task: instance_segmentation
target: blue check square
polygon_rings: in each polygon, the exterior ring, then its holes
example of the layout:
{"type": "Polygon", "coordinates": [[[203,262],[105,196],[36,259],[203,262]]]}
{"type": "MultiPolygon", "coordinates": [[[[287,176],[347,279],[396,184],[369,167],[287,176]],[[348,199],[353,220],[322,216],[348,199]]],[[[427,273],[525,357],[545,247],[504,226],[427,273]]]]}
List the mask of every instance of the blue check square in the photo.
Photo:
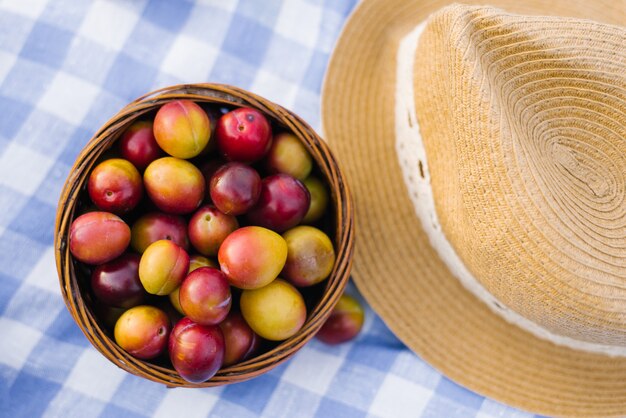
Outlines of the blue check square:
{"type": "Polygon", "coordinates": [[[271,29],[274,25],[280,12],[282,4],[278,1],[264,1],[260,7],[258,0],[239,0],[237,7],[237,13],[254,20],[271,29]]]}
{"type": "Polygon", "coordinates": [[[388,372],[396,357],[403,348],[397,344],[390,345],[379,339],[369,336],[365,336],[360,339],[358,344],[354,344],[347,356],[351,361],[358,362],[384,372],[388,372]]]}
{"type": "Polygon", "coordinates": [[[120,53],[112,66],[104,83],[104,87],[121,98],[129,101],[149,91],[151,87],[157,71],[153,66],[147,65],[124,53],[120,53]]]}
{"type": "Polygon", "coordinates": [[[227,386],[222,393],[222,398],[231,402],[239,404],[251,411],[259,414],[265,407],[279,381],[279,379],[271,375],[266,374],[258,377],[252,380],[232,385],[227,386]]]}
{"type": "Polygon", "coordinates": [[[61,385],[57,383],[31,375],[25,372],[21,372],[13,384],[8,396],[8,403],[3,405],[4,410],[3,415],[7,417],[16,418],[29,418],[41,416],[46,409],[49,403],[61,389],[61,385]]]}
{"type": "Polygon", "coordinates": [[[360,364],[356,364],[352,362],[345,362],[340,369],[332,381],[326,393],[325,397],[344,402],[349,400],[351,406],[364,410],[368,409],[385,378],[386,374],[380,371],[360,364]]]}
{"type": "Polygon", "coordinates": [[[85,347],[89,346],[89,342],[81,330],[66,309],[62,309],[57,315],[51,325],[46,329],[46,335],[56,339],[62,341],[79,346],[85,347]]]}
{"type": "Polygon", "coordinates": [[[141,414],[118,406],[114,404],[107,404],[106,406],[99,416],[101,418],[117,418],[121,417],[128,418],[145,418],[149,414],[141,414]]]}
{"type": "Polygon", "coordinates": [[[128,374],[117,388],[112,400],[115,405],[127,411],[140,414],[151,415],[170,389],[165,386],[128,374]]]}
{"type": "Polygon", "coordinates": [[[242,16],[236,16],[237,24],[231,24],[230,28],[223,42],[223,50],[249,64],[257,66],[261,63],[266,52],[268,44],[272,36],[272,32],[268,28],[249,18],[242,16]]]}
{"type": "Polygon", "coordinates": [[[40,257],[46,247],[45,245],[11,230],[7,229],[0,237],[0,272],[7,275],[18,278],[24,278],[28,274],[40,257]]]}
{"type": "Polygon", "coordinates": [[[343,16],[350,12],[356,4],[358,0],[339,1],[331,0],[316,0],[312,2],[317,4],[322,3],[325,9],[333,10],[339,14],[343,16]]]}
{"type": "Polygon", "coordinates": [[[25,58],[42,63],[51,67],[60,67],[64,59],[70,43],[73,37],[73,33],[44,22],[37,22],[31,31],[29,36],[24,45],[20,55],[25,58]]]}
{"type": "Polygon", "coordinates": [[[7,306],[12,299],[13,296],[21,284],[21,279],[17,279],[13,277],[4,274],[0,274],[0,314],[3,314],[7,306]]]}
{"type": "Polygon", "coordinates": [[[147,20],[171,31],[178,31],[184,24],[191,11],[192,7],[191,3],[186,1],[174,1],[163,0],[159,1],[152,1],[147,4],[143,12],[143,17],[147,20]]]}
{"type": "Polygon", "coordinates": [[[66,380],[75,364],[76,360],[80,357],[83,349],[77,346],[53,339],[43,334],[41,339],[33,349],[29,355],[24,370],[32,375],[62,384],[66,380]],[[51,372],[46,368],[52,363],[58,366],[51,372]]]}
{"type": "Polygon", "coordinates": [[[29,199],[29,197],[15,190],[0,184],[0,208],[4,208],[0,213],[0,227],[6,227],[11,225],[13,221],[18,215],[29,199]]]}
{"type": "Polygon", "coordinates": [[[431,398],[421,414],[422,418],[439,418],[443,416],[447,418],[458,418],[475,417],[478,412],[479,408],[476,408],[472,405],[465,405],[461,403],[454,402],[444,397],[436,397],[431,398]]]}
{"type": "Polygon", "coordinates": [[[63,416],[66,417],[98,417],[106,405],[104,402],[85,395],[74,390],[64,387],[50,403],[46,410],[46,416],[57,417],[63,416]]]}
{"type": "Polygon", "coordinates": [[[253,66],[238,57],[221,51],[216,61],[218,64],[213,67],[210,76],[210,80],[214,82],[229,84],[238,86],[244,88],[249,88],[254,78],[253,73],[250,72],[253,66]]]}
{"type": "Polygon", "coordinates": [[[30,238],[45,245],[52,245],[54,237],[54,226],[48,220],[55,217],[56,211],[56,206],[53,206],[33,197],[24,205],[19,215],[14,218],[11,227],[12,230],[30,238]]]}
{"type": "Polygon", "coordinates": [[[8,138],[12,138],[18,131],[21,128],[22,124],[27,118],[33,108],[33,105],[25,102],[0,95],[0,116],[0,134],[8,138]]]}
{"type": "Polygon", "coordinates": [[[47,87],[55,75],[55,71],[49,67],[41,63],[25,59],[19,59],[15,64],[0,87],[0,95],[29,103],[36,103],[45,91],[47,87]],[[32,73],[37,73],[38,77],[33,80],[32,73]]]}
{"type": "Polygon", "coordinates": [[[306,71],[302,80],[302,84],[307,88],[312,91],[317,91],[321,88],[324,72],[319,70],[326,68],[329,59],[329,55],[323,52],[315,51],[309,61],[308,67],[306,71]]]}
{"type": "Polygon", "coordinates": [[[233,417],[242,418],[255,418],[262,416],[261,412],[253,412],[240,402],[232,401],[228,401],[221,396],[217,401],[213,407],[210,412],[210,418],[229,418],[233,417]]]}
{"type": "Polygon", "coordinates": [[[49,205],[57,206],[60,194],[66,178],[70,171],[71,166],[60,161],[57,161],[49,171],[47,177],[46,175],[35,193],[36,198],[49,205]]]}
{"type": "Polygon", "coordinates": [[[344,418],[366,418],[366,412],[342,402],[336,401],[332,399],[324,398],[321,401],[317,411],[316,410],[315,418],[324,418],[336,416],[344,418]]]}
{"type": "Polygon", "coordinates": [[[484,398],[451,381],[447,377],[442,377],[439,382],[438,386],[436,388],[436,393],[463,405],[478,410],[484,399],[484,398]]]}
{"type": "Polygon", "coordinates": [[[75,31],[80,25],[89,7],[89,3],[82,0],[65,0],[61,1],[56,1],[48,3],[41,15],[41,20],[48,22],[60,28],[66,29],[70,31],[75,31]]]}
{"type": "Polygon", "coordinates": [[[57,166],[69,173],[69,170],[84,147],[96,132],[94,130],[79,126],[73,132],[69,137],[67,142],[59,154],[57,162],[57,166]]]}
{"type": "Polygon", "coordinates": [[[127,40],[125,47],[125,53],[143,65],[148,66],[156,70],[162,62],[170,47],[172,42],[172,37],[165,29],[150,22],[146,21],[140,21],[135,26],[133,31],[127,40]]]}
{"type": "Polygon", "coordinates": [[[321,398],[320,395],[286,382],[282,381],[274,391],[271,399],[263,412],[268,416],[303,417],[313,416],[313,412],[317,409],[321,398]]]}

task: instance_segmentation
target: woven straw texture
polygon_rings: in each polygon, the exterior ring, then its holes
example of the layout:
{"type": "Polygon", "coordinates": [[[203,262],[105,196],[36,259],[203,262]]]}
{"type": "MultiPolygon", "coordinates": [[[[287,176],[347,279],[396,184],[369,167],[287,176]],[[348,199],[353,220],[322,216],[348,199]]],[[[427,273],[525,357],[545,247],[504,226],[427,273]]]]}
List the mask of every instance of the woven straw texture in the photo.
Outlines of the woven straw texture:
{"type": "Polygon", "coordinates": [[[451,6],[433,15],[419,42],[415,56],[414,75],[415,107],[428,159],[434,197],[442,230],[470,271],[503,304],[554,333],[589,342],[626,347],[626,109],[626,29],[579,20],[508,15],[498,9],[451,6]]]}
{"type": "MultiPolygon", "coordinates": [[[[444,232],[477,280],[510,308],[555,333],[585,341],[624,346],[626,219],[625,211],[626,135],[626,37],[623,29],[581,20],[508,16],[500,11],[454,7],[437,15],[423,33],[415,60],[415,104],[427,154],[437,212],[444,232]]],[[[356,250],[354,278],[361,291],[397,335],[419,355],[459,383],[494,398],[539,413],[568,416],[622,416],[626,414],[626,360],[574,350],[544,341],[506,322],[463,288],[430,246],[406,191],[395,151],[394,98],[398,41],[448,1],[365,0],[353,15],[343,33],[332,58],[323,93],[324,134],[344,164],[355,195],[360,238],[356,250]]],[[[514,13],[584,18],[614,25],[626,25],[626,1],[529,1],[521,2],[493,1],[493,5],[514,13]]]]}
{"type": "Polygon", "coordinates": [[[322,325],[343,292],[349,277],[353,251],[353,216],[350,195],[338,166],[326,145],[309,125],[291,112],[263,98],[244,90],[226,85],[205,83],[173,86],[152,92],[130,103],[100,129],[79,155],[66,182],[60,198],[56,219],[55,254],[61,289],[67,308],[90,342],[108,359],[119,367],[138,376],[173,387],[201,387],[216,386],[248,380],[270,370],[289,358],[311,339],[322,325]],[[334,228],[333,242],[336,250],[337,258],[320,299],[308,313],[306,322],[296,334],[270,350],[243,362],[221,369],[208,381],[196,384],[187,382],[170,366],[159,365],[135,358],[119,347],[94,314],[85,274],[74,261],[69,250],[69,229],[75,213],[75,209],[92,167],[134,121],[170,101],[184,99],[221,105],[252,107],[261,111],[277,123],[293,132],[306,146],[319,168],[330,190],[334,228]]]}

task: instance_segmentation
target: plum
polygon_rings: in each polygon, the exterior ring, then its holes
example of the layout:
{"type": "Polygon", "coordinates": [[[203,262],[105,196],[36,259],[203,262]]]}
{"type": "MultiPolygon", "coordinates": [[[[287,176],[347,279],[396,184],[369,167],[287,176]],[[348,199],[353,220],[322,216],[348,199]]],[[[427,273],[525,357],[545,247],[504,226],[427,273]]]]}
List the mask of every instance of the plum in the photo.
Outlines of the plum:
{"type": "MultiPolygon", "coordinates": [[[[218,263],[212,260],[200,255],[191,255],[189,258],[189,263],[188,274],[192,273],[192,272],[201,267],[208,267],[219,268],[218,263]]],[[[180,304],[179,294],[180,286],[179,286],[168,295],[171,304],[180,314],[185,315],[185,314],[180,304]]]]}
{"type": "Polygon", "coordinates": [[[243,290],[240,300],[241,312],[245,320],[255,333],[268,340],[277,341],[284,340],[293,336],[299,331],[305,322],[307,313],[304,299],[297,289],[287,282],[281,279],[277,279],[262,288],[243,290]]]}
{"type": "Polygon", "coordinates": [[[180,216],[156,212],[150,212],[142,216],[133,223],[131,230],[131,247],[141,255],[149,245],[156,241],[164,239],[170,240],[186,250],[189,248],[189,240],[187,234],[187,224],[184,218],[180,216]]]}
{"type": "Polygon", "coordinates": [[[126,351],[135,357],[142,359],[151,359],[156,357],[163,353],[166,348],[171,327],[169,319],[166,313],[156,307],[145,305],[142,305],[131,308],[123,313],[117,321],[114,330],[114,337],[117,344],[126,351]]]}
{"type": "Polygon", "coordinates": [[[201,152],[197,157],[204,157],[214,153],[217,146],[217,142],[215,139],[215,132],[217,125],[217,123],[222,114],[219,110],[212,106],[208,105],[203,107],[209,119],[211,130],[209,140],[207,145],[201,152]]]}
{"type": "Polygon", "coordinates": [[[261,190],[261,178],[255,169],[244,164],[233,162],[224,165],[215,171],[209,183],[209,192],[212,201],[221,212],[237,216],[245,213],[255,205],[259,197],[261,190]]]}
{"type": "Polygon", "coordinates": [[[163,152],[157,143],[153,133],[153,125],[152,121],[137,121],[132,124],[125,132],[121,139],[119,144],[120,152],[123,158],[131,162],[138,170],[142,171],[153,161],[163,156],[163,152]]]}
{"type": "Polygon", "coordinates": [[[215,325],[204,326],[196,323],[185,317],[176,324],[170,335],[168,347],[172,364],[181,377],[191,383],[200,383],[212,378],[221,366],[224,356],[224,338],[221,329],[215,325]]]}
{"type": "Polygon", "coordinates": [[[344,294],[340,298],[326,321],[316,335],[318,339],[327,344],[333,345],[348,341],[354,338],[360,331],[363,325],[364,319],[364,310],[357,300],[348,295],[344,294]]]}
{"type": "Polygon", "coordinates": [[[167,240],[160,240],[153,243],[146,249],[141,257],[139,265],[139,277],[143,286],[148,293],[158,295],[167,295],[177,288],[186,276],[189,268],[189,256],[185,250],[171,241],[167,240]]]}
{"type": "Polygon", "coordinates": [[[190,273],[197,269],[201,267],[208,267],[219,268],[219,264],[214,260],[200,255],[195,254],[190,256],[189,269],[189,273],[190,273]]]}
{"type": "Polygon", "coordinates": [[[225,214],[220,211],[213,205],[205,205],[198,209],[190,219],[188,227],[188,235],[192,245],[201,254],[207,256],[216,256],[220,246],[227,236],[238,228],[239,225],[237,219],[233,216],[225,214]]]}
{"type": "Polygon", "coordinates": [[[206,189],[206,196],[205,200],[208,202],[211,202],[210,191],[210,186],[209,188],[211,178],[216,171],[223,165],[226,163],[220,159],[214,159],[200,165],[199,168],[204,177],[205,181],[206,189]]]}
{"type": "Polygon", "coordinates": [[[209,267],[202,267],[195,270],[186,277],[182,283],[179,290],[179,302],[184,314],[195,322],[204,325],[214,325],[220,323],[227,316],[231,306],[232,299],[229,285],[225,276],[220,270],[209,267]]]}
{"type": "Polygon", "coordinates": [[[248,221],[252,224],[271,229],[277,232],[282,232],[299,224],[302,220],[309,209],[310,199],[310,194],[304,185],[298,180],[286,174],[276,174],[267,177],[262,180],[261,193],[256,205],[248,212],[247,217],[248,221]]]}
{"type": "Polygon", "coordinates": [[[202,108],[192,101],[188,100],[175,100],[161,106],[154,119],[154,135],[159,146],[168,154],[174,157],[184,159],[188,159],[199,155],[205,148],[210,140],[211,130],[210,121],[206,113],[202,108]]]}
{"type": "Polygon", "coordinates": [[[178,287],[168,294],[168,297],[172,306],[173,306],[176,311],[182,315],[186,315],[185,314],[180,303],[179,292],[180,294],[180,286],[178,286],[178,287]]]}
{"type": "Polygon", "coordinates": [[[327,208],[329,199],[328,191],[324,183],[316,177],[310,176],[302,182],[310,194],[310,203],[309,208],[301,222],[310,225],[320,219],[324,214],[327,208]]]}
{"type": "Polygon", "coordinates": [[[80,216],[73,221],[70,228],[69,239],[69,243],[70,251],[75,258],[87,264],[96,265],[105,263],[118,257],[125,251],[129,244],[131,236],[130,228],[122,219],[115,215],[107,212],[95,211],[86,213],[80,216]]]}
{"type": "Polygon", "coordinates": [[[128,253],[114,260],[96,267],[91,276],[91,287],[97,299],[108,305],[123,308],[128,308],[142,304],[147,295],[142,285],[138,275],[138,270],[140,257],[136,254],[128,253]]]}
{"type": "Polygon", "coordinates": [[[301,181],[307,178],[312,169],[313,165],[312,157],[303,143],[296,136],[291,133],[284,132],[274,136],[272,145],[265,159],[268,172],[273,174],[280,173],[287,174],[301,181]]]}
{"type": "Polygon", "coordinates": [[[124,214],[134,209],[141,200],[143,193],[143,188],[141,175],[132,163],[124,159],[116,158],[103,161],[94,168],[90,174],[88,182],[88,192],[91,199],[96,206],[101,210],[111,212],[119,215],[124,214]]]}
{"type": "Polygon", "coordinates": [[[281,275],[295,286],[300,287],[311,286],[321,282],[329,276],[335,263],[335,254],[332,242],[326,234],[319,229],[309,226],[301,225],[287,231],[282,235],[287,244],[288,250],[287,260],[281,275]]]}
{"type": "Polygon", "coordinates": [[[257,110],[251,108],[243,107],[231,111],[221,117],[218,121],[215,134],[218,148],[222,155],[229,161],[236,161],[246,163],[251,163],[259,160],[264,157],[271,145],[272,141],[271,125],[265,116],[257,110]]]}
{"type": "Polygon", "coordinates": [[[144,173],[144,183],[147,194],[157,207],[166,213],[175,214],[187,214],[193,212],[203,202],[205,191],[205,183],[203,175],[197,167],[186,160],[170,157],[165,157],[154,161],[147,167],[144,173]]]}
{"type": "Polygon", "coordinates": [[[223,361],[223,366],[227,366],[235,364],[247,359],[253,355],[255,350],[259,344],[260,338],[255,334],[239,312],[231,312],[219,325],[223,333],[225,342],[225,353],[223,361]]]}
{"type": "Polygon", "coordinates": [[[276,233],[268,229],[254,226],[239,228],[229,235],[222,244],[218,253],[218,261],[221,269],[227,277],[230,284],[241,289],[251,289],[261,287],[266,285],[276,278],[284,266],[287,256],[287,245],[284,239],[276,233]]]}

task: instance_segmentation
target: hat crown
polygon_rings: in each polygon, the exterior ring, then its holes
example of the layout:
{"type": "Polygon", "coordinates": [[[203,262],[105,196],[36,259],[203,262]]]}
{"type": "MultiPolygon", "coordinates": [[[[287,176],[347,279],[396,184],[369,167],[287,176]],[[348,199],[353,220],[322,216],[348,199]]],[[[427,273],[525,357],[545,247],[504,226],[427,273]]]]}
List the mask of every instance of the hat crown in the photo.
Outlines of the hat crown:
{"type": "Polygon", "coordinates": [[[415,109],[426,152],[436,211],[443,233],[469,271],[483,287],[508,308],[553,333],[584,342],[626,347],[626,30],[589,21],[560,18],[511,15],[497,9],[456,5],[444,8],[431,17],[420,38],[415,57],[414,73],[415,109]]]}

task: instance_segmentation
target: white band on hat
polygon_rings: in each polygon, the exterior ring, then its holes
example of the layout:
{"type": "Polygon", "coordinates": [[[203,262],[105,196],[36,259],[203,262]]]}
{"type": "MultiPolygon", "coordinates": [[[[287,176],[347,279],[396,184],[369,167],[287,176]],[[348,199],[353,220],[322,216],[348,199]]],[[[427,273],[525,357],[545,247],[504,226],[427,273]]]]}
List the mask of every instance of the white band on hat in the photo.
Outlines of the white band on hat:
{"type": "Polygon", "coordinates": [[[472,275],[447,239],[442,229],[436,212],[433,193],[430,183],[430,174],[424,145],[421,136],[416,114],[414,96],[413,69],[418,41],[427,22],[423,22],[401,40],[398,50],[395,107],[396,149],[404,180],[416,213],[433,247],[438,253],[443,262],[464,287],[482,301],[494,312],[509,322],[529,332],[538,337],[564,347],[612,356],[626,356],[626,347],[601,344],[578,340],[570,337],[555,334],[538,324],[522,316],[505,305],[493,295],[472,275]]]}

